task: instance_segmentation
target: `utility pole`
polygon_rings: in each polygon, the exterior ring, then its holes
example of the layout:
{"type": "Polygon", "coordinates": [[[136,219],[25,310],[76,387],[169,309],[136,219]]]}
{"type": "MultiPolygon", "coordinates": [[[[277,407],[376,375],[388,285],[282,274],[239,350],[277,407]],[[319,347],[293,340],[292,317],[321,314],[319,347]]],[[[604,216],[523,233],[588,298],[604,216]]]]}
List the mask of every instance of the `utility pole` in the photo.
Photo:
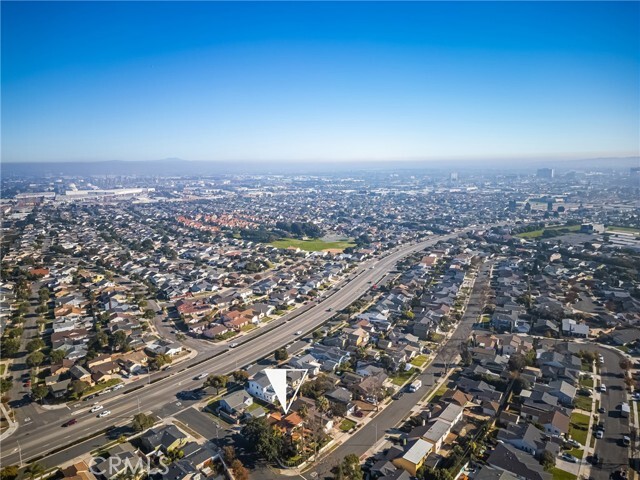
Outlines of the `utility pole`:
{"type": "Polygon", "coordinates": [[[19,442],[20,441],[17,441],[19,457],[19,467],[22,467],[23,465],[22,454],[21,450],[21,446],[19,442]]]}

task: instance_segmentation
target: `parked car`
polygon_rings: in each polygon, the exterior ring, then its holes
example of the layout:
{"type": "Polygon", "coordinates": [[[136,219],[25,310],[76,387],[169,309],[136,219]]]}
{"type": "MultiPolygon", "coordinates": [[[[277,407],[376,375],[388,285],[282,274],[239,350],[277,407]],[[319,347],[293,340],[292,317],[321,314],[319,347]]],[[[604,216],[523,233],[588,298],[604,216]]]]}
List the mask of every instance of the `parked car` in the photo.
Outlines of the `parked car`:
{"type": "Polygon", "coordinates": [[[580,443],[573,439],[568,439],[566,442],[570,445],[575,448],[579,448],[583,446],[580,443]]]}
{"type": "Polygon", "coordinates": [[[602,414],[606,413],[606,409],[603,407],[599,407],[598,409],[598,413],[602,414]]]}
{"type": "Polygon", "coordinates": [[[574,456],[570,454],[566,453],[561,456],[562,459],[571,463],[577,463],[578,461],[578,459],[574,456]]]}
{"type": "Polygon", "coordinates": [[[607,392],[607,388],[605,384],[601,384],[603,385],[600,385],[600,391],[601,393],[605,393],[607,392]]]}
{"type": "Polygon", "coordinates": [[[604,431],[602,430],[597,430],[595,436],[598,439],[602,439],[604,436],[604,431]]]}

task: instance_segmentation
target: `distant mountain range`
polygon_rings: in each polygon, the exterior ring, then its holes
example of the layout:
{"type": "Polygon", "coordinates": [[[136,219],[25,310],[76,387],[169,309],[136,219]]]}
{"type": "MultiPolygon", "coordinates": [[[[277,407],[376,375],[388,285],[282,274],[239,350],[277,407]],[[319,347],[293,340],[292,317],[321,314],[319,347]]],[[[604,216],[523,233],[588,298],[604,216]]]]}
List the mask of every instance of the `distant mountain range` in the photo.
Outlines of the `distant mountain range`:
{"type": "Polygon", "coordinates": [[[268,162],[192,161],[175,158],[146,161],[47,162],[33,163],[16,163],[4,162],[0,163],[2,175],[11,176],[61,176],[119,175],[170,176],[242,174],[324,174],[372,171],[381,172],[413,171],[448,172],[452,171],[480,173],[499,173],[534,172],[536,168],[549,167],[555,168],[559,171],[600,171],[623,170],[633,167],[640,167],[640,157],[626,157],[624,158],[600,158],[576,160],[548,160],[522,159],[510,161],[504,160],[443,160],[413,161],[311,162],[268,162]]]}

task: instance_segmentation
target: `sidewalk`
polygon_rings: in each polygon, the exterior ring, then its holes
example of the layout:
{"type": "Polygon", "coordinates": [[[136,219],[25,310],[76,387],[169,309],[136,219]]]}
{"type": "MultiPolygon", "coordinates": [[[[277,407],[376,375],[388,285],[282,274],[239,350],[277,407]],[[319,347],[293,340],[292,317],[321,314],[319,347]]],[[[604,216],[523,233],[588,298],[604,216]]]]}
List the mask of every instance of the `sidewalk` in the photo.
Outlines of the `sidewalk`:
{"type": "Polygon", "coordinates": [[[0,441],[1,441],[13,434],[18,428],[18,423],[13,420],[10,416],[4,405],[5,404],[0,403],[0,409],[2,412],[2,416],[6,419],[9,424],[9,428],[0,434],[0,441]]]}

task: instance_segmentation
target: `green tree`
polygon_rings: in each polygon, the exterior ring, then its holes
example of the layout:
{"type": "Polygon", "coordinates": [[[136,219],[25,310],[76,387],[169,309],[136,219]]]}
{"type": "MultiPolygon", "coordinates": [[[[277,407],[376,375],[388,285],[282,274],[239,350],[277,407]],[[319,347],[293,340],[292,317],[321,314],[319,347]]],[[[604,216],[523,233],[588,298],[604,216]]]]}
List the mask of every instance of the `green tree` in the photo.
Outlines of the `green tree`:
{"type": "Polygon", "coordinates": [[[164,354],[158,354],[149,361],[149,368],[153,370],[160,370],[164,366],[173,362],[171,356],[164,354]]]}
{"type": "Polygon", "coordinates": [[[14,356],[20,349],[20,340],[17,338],[6,338],[2,340],[2,357],[5,358],[14,356]]]}
{"type": "Polygon", "coordinates": [[[34,385],[32,388],[31,394],[34,400],[39,401],[43,399],[48,395],[49,391],[47,387],[41,384],[37,384],[39,385],[34,385]]]}
{"type": "Polygon", "coordinates": [[[0,469],[0,480],[15,480],[17,477],[19,472],[19,468],[17,466],[13,465],[9,465],[0,469]]]}
{"type": "Polygon", "coordinates": [[[155,317],[155,313],[154,310],[150,309],[146,309],[143,314],[144,318],[148,319],[152,319],[155,317]]]}
{"type": "Polygon", "coordinates": [[[143,413],[140,413],[133,416],[132,427],[135,432],[140,432],[152,427],[155,423],[153,417],[150,416],[143,413]]]}
{"type": "Polygon", "coordinates": [[[540,457],[540,463],[544,468],[545,470],[549,470],[555,466],[555,459],[554,455],[550,452],[545,450],[546,451],[543,451],[540,457]]]}
{"type": "Polygon", "coordinates": [[[243,370],[238,370],[232,373],[235,382],[239,384],[244,384],[248,381],[249,377],[249,373],[247,371],[243,370]]]}
{"type": "Polygon", "coordinates": [[[26,345],[26,348],[29,353],[32,353],[45,347],[45,342],[41,339],[37,338],[37,339],[30,340],[26,345]]]}
{"type": "Polygon", "coordinates": [[[25,474],[27,474],[31,480],[32,480],[44,474],[45,470],[44,466],[41,464],[37,462],[32,462],[25,470],[25,474]]]}
{"type": "Polygon", "coordinates": [[[12,388],[13,382],[11,379],[6,378],[2,378],[1,380],[0,378],[0,393],[5,393],[9,391],[12,388]]]}
{"type": "Polygon", "coordinates": [[[320,396],[322,397],[317,398],[315,403],[317,408],[322,412],[324,413],[328,411],[330,407],[330,405],[328,399],[324,396],[320,396]]]}
{"type": "Polygon", "coordinates": [[[522,354],[516,353],[511,355],[508,362],[508,367],[511,372],[517,371],[521,371],[527,364],[526,359],[522,354]]]}
{"type": "Polygon", "coordinates": [[[358,456],[354,454],[348,454],[342,461],[336,469],[336,472],[334,476],[334,480],[363,480],[364,476],[361,468],[358,456]]]}
{"type": "Polygon", "coordinates": [[[288,358],[288,354],[287,349],[283,347],[278,349],[275,352],[275,357],[276,361],[283,361],[287,359],[288,358]]]}
{"type": "Polygon", "coordinates": [[[73,380],[70,384],[70,390],[75,397],[75,398],[79,398],[89,387],[90,386],[87,382],[79,380],[73,380]]]}
{"type": "Polygon", "coordinates": [[[250,419],[242,430],[243,436],[248,439],[250,445],[253,445],[259,454],[269,461],[273,461],[280,456],[283,446],[282,436],[279,431],[268,424],[265,417],[250,419]]]}
{"type": "Polygon", "coordinates": [[[27,365],[33,368],[38,366],[41,365],[45,358],[43,353],[39,351],[36,351],[27,357],[26,361],[27,365]]]}
{"type": "Polygon", "coordinates": [[[127,335],[123,330],[118,330],[113,334],[112,339],[112,349],[120,351],[126,351],[128,348],[128,340],[127,335]]]}
{"type": "Polygon", "coordinates": [[[204,381],[204,386],[210,386],[216,389],[216,393],[219,393],[219,390],[226,387],[228,381],[228,377],[223,375],[211,375],[204,381]]]}
{"type": "Polygon", "coordinates": [[[57,349],[59,350],[55,350],[51,351],[50,356],[50,360],[52,364],[56,364],[61,363],[64,358],[65,358],[66,352],[63,350],[57,349]]]}

